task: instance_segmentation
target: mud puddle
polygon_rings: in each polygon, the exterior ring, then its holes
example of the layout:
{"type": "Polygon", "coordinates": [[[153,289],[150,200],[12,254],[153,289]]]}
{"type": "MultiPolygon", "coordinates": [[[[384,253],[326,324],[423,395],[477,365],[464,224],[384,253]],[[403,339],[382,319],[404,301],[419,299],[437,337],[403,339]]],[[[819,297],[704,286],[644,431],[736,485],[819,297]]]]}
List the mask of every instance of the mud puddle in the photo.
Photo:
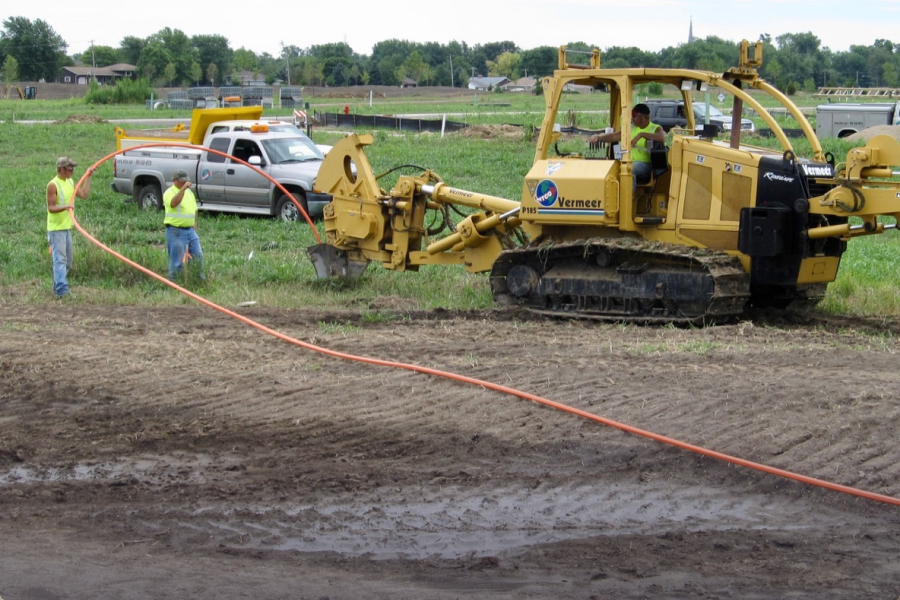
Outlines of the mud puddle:
{"type": "Polygon", "coordinates": [[[99,482],[127,478],[154,485],[176,481],[199,481],[203,479],[203,471],[213,465],[221,467],[226,464],[222,459],[200,454],[180,454],[169,456],[148,456],[117,462],[83,462],[60,466],[17,466],[0,472],[0,485],[92,481],[99,482]]]}
{"type": "Polygon", "coordinates": [[[308,553],[329,552],[347,556],[364,556],[376,559],[456,558],[474,555],[496,555],[518,548],[548,543],[605,536],[660,534],[673,531],[709,531],[758,530],[801,531],[823,529],[841,522],[838,515],[820,506],[759,495],[744,495],[738,500],[726,490],[683,486],[649,489],[646,484],[620,485],[605,492],[591,485],[543,490],[444,488],[442,493],[400,489],[364,500],[358,495],[353,499],[331,499],[327,505],[249,505],[238,508],[204,507],[194,510],[171,510],[162,515],[136,514],[153,537],[167,531],[178,537],[203,538],[206,546],[250,550],[289,551],[308,553]]]}

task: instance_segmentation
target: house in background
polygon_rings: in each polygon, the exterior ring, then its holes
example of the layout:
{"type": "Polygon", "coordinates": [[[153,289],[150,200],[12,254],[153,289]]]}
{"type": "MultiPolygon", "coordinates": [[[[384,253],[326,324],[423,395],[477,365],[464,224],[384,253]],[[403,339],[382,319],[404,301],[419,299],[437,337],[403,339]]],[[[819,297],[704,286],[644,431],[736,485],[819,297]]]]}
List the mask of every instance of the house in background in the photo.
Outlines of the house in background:
{"type": "Polygon", "coordinates": [[[405,88],[414,88],[418,87],[418,82],[415,80],[408,77],[404,77],[400,87],[405,88]]]}
{"type": "MultiPolygon", "coordinates": [[[[265,76],[258,72],[244,70],[233,73],[227,81],[236,86],[264,86],[268,85],[265,79],[265,76]]],[[[275,82],[280,84],[280,79],[275,82]]]]}
{"type": "Polygon", "coordinates": [[[566,92],[570,92],[582,94],[588,94],[593,93],[596,91],[593,87],[585,85],[580,85],[572,83],[568,83],[564,85],[563,90],[566,92]]]}
{"type": "Polygon", "coordinates": [[[468,89],[483,91],[493,90],[511,83],[509,79],[505,77],[473,77],[469,79],[468,85],[468,89]]]}
{"type": "Polygon", "coordinates": [[[503,86],[504,90],[512,92],[532,92],[536,83],[536,79],[532,77],[522,77],[503,86]]]}
{"type": "Polygon", "coordinates": [[[57,78],[57,83],[81,85],[87,85],[93,77],[99,84],[110,84],[120,79],[134,79],[136,73],[137,67],[133,65],[122,63],[103,67],[77,66],[68,66],[62,68],[57,78]]]}

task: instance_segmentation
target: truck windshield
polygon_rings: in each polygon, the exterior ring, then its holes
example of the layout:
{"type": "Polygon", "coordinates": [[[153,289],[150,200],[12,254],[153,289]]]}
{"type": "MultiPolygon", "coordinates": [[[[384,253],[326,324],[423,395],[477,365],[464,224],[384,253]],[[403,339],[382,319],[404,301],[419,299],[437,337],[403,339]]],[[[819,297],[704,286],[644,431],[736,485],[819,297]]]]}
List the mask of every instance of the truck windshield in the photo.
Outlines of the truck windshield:
{"type": "Polygon", "coordinates": [[[307,138],[293,137],[289,138],[280,138],[261,141],[265,148],[266,152],[273,163],[278,164],[292,162],[301,162],[315,160],[320,160],[325,157],[312,141],[307,138]]]}

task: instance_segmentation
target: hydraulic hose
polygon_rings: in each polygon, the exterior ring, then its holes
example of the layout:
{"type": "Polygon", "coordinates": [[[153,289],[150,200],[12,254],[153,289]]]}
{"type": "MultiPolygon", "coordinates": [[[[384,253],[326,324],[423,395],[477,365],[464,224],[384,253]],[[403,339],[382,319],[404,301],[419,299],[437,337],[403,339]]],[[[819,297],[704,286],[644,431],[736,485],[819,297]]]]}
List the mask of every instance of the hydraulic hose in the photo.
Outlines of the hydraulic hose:
{"type": "MultiPolygon", "coordinates": [[[[411,371],[464,383],[523,399],[629,433],[722,461],[758,471],[826,489],[884,503],[900,506],[900,498],[876,493],[804,475],[719,452],[632,426],[530,393],[476,378],[423,366],[362,356],[336,351],[288,336],[193,293],[162,276],[132,261],[106,246],[86,231],[78,222],[74,215],[74,200],[69,210],[76,229],[92,243],[120,260],[196,301],[269,335],[296,346],[328,356],[344,360],[385,367],[411,371]]],[[[92,165],[90,169],[95,171],[98,165],[125,151],[121,150],[106,156],[92,165]]],[[[87,173],[79,179],[75,187],[77,193],[87,173]]],[[[147,146],[170,146],[174,144],[150,144],[147,146]]],[[[312,222],[304,212],[311,227],[312,222]]],[[[262,175],[269,177],[257,169],[262,175]]],[[[197,146],[185,145],[193,148],[197,146]]]]}

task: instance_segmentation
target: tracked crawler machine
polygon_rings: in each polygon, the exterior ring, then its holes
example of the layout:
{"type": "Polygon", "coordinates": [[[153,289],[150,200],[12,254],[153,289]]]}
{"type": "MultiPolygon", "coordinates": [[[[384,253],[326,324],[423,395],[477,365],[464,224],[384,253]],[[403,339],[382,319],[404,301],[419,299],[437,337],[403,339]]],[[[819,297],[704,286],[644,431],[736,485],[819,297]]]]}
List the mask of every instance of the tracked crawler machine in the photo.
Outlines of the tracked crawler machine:
{"type": "Polygon", "coordinates": [[[779,307],[818,301],[835,276],[848,239],[897,228],[878,217],[900,215],[900,184],[891,168],[900,165],[900,143],[890,136],[877,136],[839,162],[824,152],[811,126],[793,102],[758,76],[763,45],[740,44],[740,64],[722,74],[688,69],[601,68],[599,50],[591,52],[589,64],[569,64],[565,48],[560,49],[559,70],[542,81],[546,108],[531,169],[525,178],[520,202],[450,187],[431,171],[400,177],[390,191],[382,190],[363,150],[373,142],[371,136],[349,135],[330,151],[316,181],[316,191],[333,196],[325,211],[326,243],[308,249],[319,277],[357,277],[371,260],[395,271],[415,270],[425,264],[462,265],[471,272],[488,272],[495,300],[550,314],[642,322],[701,322],[739,317],[749,303],[779,307]],[[731,97],[733,125],[728,138],[719,138],[687,112],[687,127],[673,132],[667,148],[651,149],[653,174],[633,185],[631,108],[639,102],[638,91],[653,82],[677,88],[688,107],[697,93],[715,88],[731,97]],[[559,124],[564,91],[573,84],[609,93],[611,125],[622,132],[620,144],[571,153],[558,150],[565,142],[559,124]],[[758,94],[774,98],[799,124],[811,148],[811,158],[799,158],[785,132],[756,98],[758,94]],[[754,110],[778,140],[780,152],[742,143],[740,122],[745,108],[754,110]],[[450,207],[471,209],[449,229],[429,228],[430,223],[447,224],[450,207]]]}

